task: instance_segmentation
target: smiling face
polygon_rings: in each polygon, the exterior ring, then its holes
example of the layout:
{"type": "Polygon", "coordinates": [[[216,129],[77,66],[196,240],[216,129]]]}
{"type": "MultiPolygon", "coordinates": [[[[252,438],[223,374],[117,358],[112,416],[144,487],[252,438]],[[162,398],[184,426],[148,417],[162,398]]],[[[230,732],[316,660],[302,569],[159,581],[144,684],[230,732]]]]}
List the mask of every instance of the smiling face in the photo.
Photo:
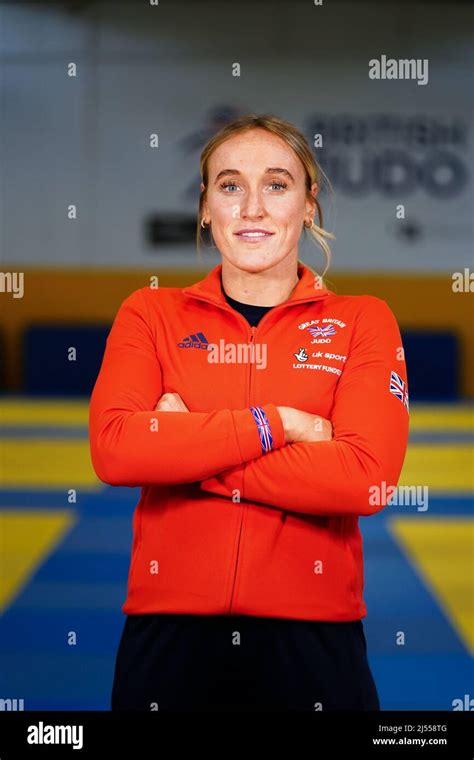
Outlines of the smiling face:
{"type": "MultiPolygon", "coordinates": [[[[234,136],[218,146],[209,158],[208,171],[208,191],[203,207],[203,217],[207,223],[211,222],[212,234],[216,245],[225,261],[238,269],[248,272],[263,272],[291,259],[296,266],[298,255],[298,244],[304,222],[313,218],[315,207],[314,200],[308,199],[306,192],[305,169],[298,156],[283,139],[266,130],[257,128],[234,136]]],[[[316,182],[312,186],[312,195],[316,196],[317,186],[316,182]]]]}

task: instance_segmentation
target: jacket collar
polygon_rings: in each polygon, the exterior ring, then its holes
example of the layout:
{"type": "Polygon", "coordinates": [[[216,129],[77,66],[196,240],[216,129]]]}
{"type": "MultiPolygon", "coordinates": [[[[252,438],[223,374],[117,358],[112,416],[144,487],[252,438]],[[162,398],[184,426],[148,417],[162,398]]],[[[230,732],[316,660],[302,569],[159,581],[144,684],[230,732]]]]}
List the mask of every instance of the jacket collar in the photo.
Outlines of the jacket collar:
{"type": "MultiPolygon", "coordinates": [[[[204,278],[192,285],[181,289],[184,294],[221,305],[228,305],[223,292],[221,281],[222,264],[220,263],[211,270],[204,278]]],[[[318,275],[309,267],[300,260],[298,260],[297,270],[299,281],[290,297],[285,303],[290,303],[302,301],[318,300],[332,293],[332,292],[324,286],[318,287],[317,282],[318,275]]]]}

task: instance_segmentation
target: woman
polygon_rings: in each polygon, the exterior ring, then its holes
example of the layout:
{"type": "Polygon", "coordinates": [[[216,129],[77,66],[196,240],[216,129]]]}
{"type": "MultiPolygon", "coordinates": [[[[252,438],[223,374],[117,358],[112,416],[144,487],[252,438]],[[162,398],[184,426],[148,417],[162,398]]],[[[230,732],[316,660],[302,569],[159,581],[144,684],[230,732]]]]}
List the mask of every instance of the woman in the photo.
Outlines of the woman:
{"type": "Polygon", "coordinates": [[[317,195],[321,172],[301,131],[276,117],[249,115],[227,125],[208,142],[201,156],[202,177],[198,229],[209,227],[222,260],[204,279],[187,288],[140,288],[124,300],[115,318],[90,403],[91,458],[99,479],[114,486],[142,487],[133,519],[133,545],[127,597],[121,610],[127,615],[116,659],[112,699],[113,710],[294,710],[381,709],[367,659],[364,618],[362,542],[357,519],[383,509],[388,486],[397,485],[409,439],[407,379],[400,333],[394,316],[384,300],[371,296],[339,296],[325,287],[324,280],[298,259],[298,243],[304,226],[329,255],[317,195]]]}

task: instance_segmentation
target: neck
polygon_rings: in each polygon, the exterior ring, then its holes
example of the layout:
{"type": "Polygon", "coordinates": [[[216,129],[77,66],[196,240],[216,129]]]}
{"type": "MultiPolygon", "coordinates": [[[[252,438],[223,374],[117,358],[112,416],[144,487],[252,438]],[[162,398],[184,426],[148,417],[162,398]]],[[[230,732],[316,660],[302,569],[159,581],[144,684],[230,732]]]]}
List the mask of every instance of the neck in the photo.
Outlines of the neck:
{"type": "Polygon", "coordinates": [[[285,260],[270,269],[260,272],[248,272],[236,267],[225,259],[222,259],[222,285],[225,292],[233,299],[245,304],[263,306],[274,306],[284,302],[290,297],[298,283],[297,260],[293,258],[289,263],[285,260]]]}

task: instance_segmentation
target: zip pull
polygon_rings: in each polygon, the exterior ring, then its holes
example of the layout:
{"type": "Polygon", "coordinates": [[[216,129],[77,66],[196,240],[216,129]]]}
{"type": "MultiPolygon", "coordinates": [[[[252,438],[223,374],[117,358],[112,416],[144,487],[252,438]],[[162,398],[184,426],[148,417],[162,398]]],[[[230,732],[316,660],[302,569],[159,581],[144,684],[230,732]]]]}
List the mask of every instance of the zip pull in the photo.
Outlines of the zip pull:
{"type": "Polygon", "coordinates": [[[257,328],[255,327],[257,326],[251,326],[250,341],[248,342],[253,343],[255,333],[257,328]]]}

